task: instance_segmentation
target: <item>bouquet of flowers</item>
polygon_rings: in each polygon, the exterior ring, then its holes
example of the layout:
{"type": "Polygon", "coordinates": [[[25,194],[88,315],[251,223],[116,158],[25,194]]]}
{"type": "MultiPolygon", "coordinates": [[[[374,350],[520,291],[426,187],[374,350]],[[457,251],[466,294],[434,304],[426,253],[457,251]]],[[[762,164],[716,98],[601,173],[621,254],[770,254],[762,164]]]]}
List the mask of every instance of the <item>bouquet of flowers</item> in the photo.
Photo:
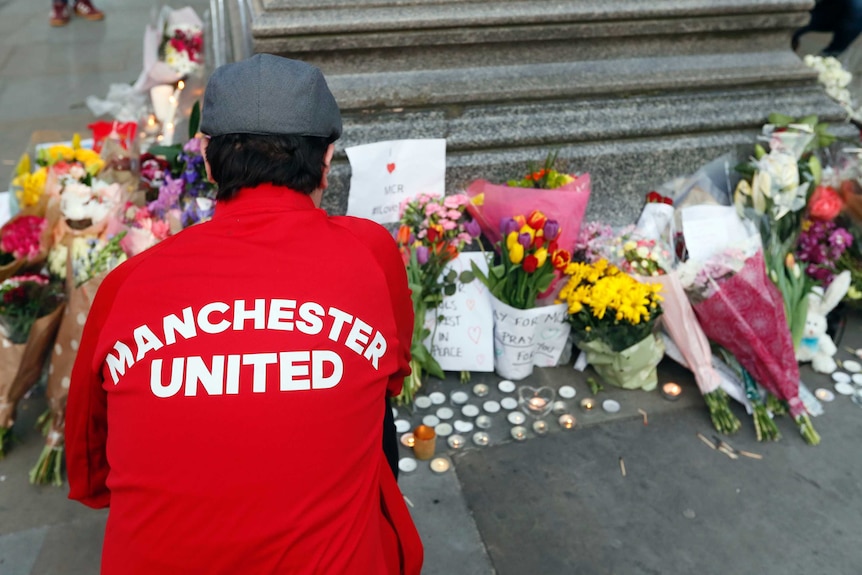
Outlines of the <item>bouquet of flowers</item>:
{"type": "Polygon", "coordinates": [[[71,236],[52,250],[49,260],[49,270],[53,277],[65,283],[66,303],[66,313],[60,318],[50,362],[46,392],[49,410],[40,418],[47,442],[29,476],[31,483],[61,485],[64,444],[65,411],[73,366],[85,323],[95,295],[105,276],[127,258],[121,247],[124,231],[106,241],[93,237],[71,236]]]}
{"type": "Polygon", "coordinates": [[[37,216],[18,215],[0,228],[0,281],[4,280],[13,275],[24,265],[36,263],[44,259],[47,253],[47,219],[37,216]]]}
{"type": "Polygon", "coordinates": [[[758,383],[778,399],[787,403],[790,412],[808,443],[817,444],[819,440],[799,395],[800,378],[790,331],[780,327],[786,325],[784,301],[775,284],[769,279],[759,238],[755,235],[747,240],[742,246],[726,249],[704,262],[688,262],[684,283],[691,298],[693,308],[708,338],[730,352],[741,366],[749,398],[752,402],[758,439],[778,437],[777,427],[768,415],[754,384],[758,383]]]}
{"type": "Polygon", "coordinates": [[[46,355],[52,342],[61,318],[62,288],[44,275],[24,275],[11,277],[0,283],[0,458],[7,450],[18,402],[38,379],[41,373],[46,355]]]}
{"type": "Polygon", "coordinates": [[[163,6],[156,24],[147,26],[144,35],[143,70],[134,85],[135,91],[144,92],[156,86],[176,84],[181,80],[202,70],[204,49],[203,42],[203,23],[195,11],[189,7],[177,10],[163,6]]]}
{"type": "Polygon", "coordinates": [[[468,210],[479,223],[483,234],[491,243],[498,244],[501,239],[501,222],[510,218],[511,214],[526,213],[537,210],[560,224],[562,231],[557,240],[559,246],[571,253],[587,206],[590,194],[590,179],[588,174],[576,175],[562,174],[553,169],[557,154],[548,155],[544,168],[537,170],[531,165],[530,172],[523,179],[509,181],[508,185],[496,185],[484,180],[477,180],[468,187],[466,193],[471,200],[468,210]]]}
{"type": "Polygon", "coordinates": [[[564,306],[556,305],[536,307],[540,294],[547,292],[562,271],[571,261],[570,253],[559,246],[559,238],[562,232],[561,225],[537,209],[527,216],[521,215],[504,219],[499,234],[505,239],[497,244],[499,262],[489,268],[487,275],[473,264],[473,272],[490,291],[495,315],[495,365],[498,373],[509,379],[522,379],[532,373],[533,366],[555,366],[565,347],[570,329],[566,323],[564,306]]]}
{"type": "MultiPolygon", "coordinates": [[[[639,221],[654,237],[648,237],[641,228],[626,229],[617,237],[608,242],[608,247],[604,249],[610,261],[642,283],[659,286],[662,299],[662,311],[661,322],[679,353],[683,362],[692,372],[709,410],[713,426],[722,433],[733,433],[739,429],[740,423],[730,409],[728,395],[722,388],[722,377],[713,366],[713,357],[709,342],[698,322],[681,282],[679,271],[674,268],[672,255],[667,247],[655,237],[667,237],[666,231],[670,224],[670,219],[662,212],[645,208],[639,221]]],[[[652,204],[648,196],[647,207],[652,204]]]]}
{"type": "MultiPolygon", "coordinates": [[[[808,296],[811,286],[803,276],[796,274],[786,264],[788,255],[793,253],[801,228],[810,192],[820,183],[822,172],[820,161],[811,148],[828,136],[815,117],[792,123],[765,126],[763,138],[769,141],[769,153],[761,145],[755,146],[755,156],[750,163],[737,168],[751,179],[741,179],[734,194],[734,203],[740,216],[753,222],[757,227],[763,242],[765,260],[770,277],[781,291],[785,307],[785,314],[795,347],[799,345],[807,315],[808,296]]],[[[772,119],[778,121],[784,119],[773,115],[772,119]]],[[[826,193],[822,188],[814,193],[826,193]]]]}
{"type": "Polygon", "coordinates": [[[588,222],[582,226],[578,234],[572,253],[572,261],[587,263],[594,263],[603,258],[603,253],[604,246],[614,239],[616,234],[611,226],[598,222],[588,222]]]}
{"type": "Polygon", "coordinates": [[[48,171],[46,167],[40,165],[31,173],[31,163],[29,155],[23,154],[19,162],[11,186],[19,205],[22,214],[45,215],[45,206],[43,200],[47,181],[48,171]]]}
{"type": "Polygon", "coordinates": [[[164,61],[181,77],[191,75],[203,68],[203,32],[202,27],[191,23],[173,23],[167,22],[165,28],[162,45],[160,51],[164,61]]]}
{"type": "Polygon", "coordinates": [[[157,148],[158,151],[174,151],[171,173],[162,173],[163,179],[156,198],[148,204],[149,211],[162,219],[167,218],[169,213],[176,211],[183,228],[210,219],[214,212],[217,189],[207,178],[204,160],[201,150],[201,140],[197,137],[193,137],[181,147],[171,148],[157,148]]]}
{"type": "MultiPolygon", "coordinates": [[[[396,240],[407,268],[408,281],[411,292],[414,311],[414,329],[411,350],[411,374],[405,379],[402,392],[396,399],[399,403],[410,404],[422,383],[423,373],[443,379],[444,373],[424,343],[431,331],[426,327],[426,314],[434,312],[445,296],[454,294],[456,289],[456,273],[453,269],[443,275],[444,268],[457,257],[464,247],[480,234],[478,224],[466,214],[467,197],[463,195],[437,197],[427,194],[420,194],[417,198],[402,203],[400,211],[400,226],[397,233],[396,240]]],[[[463,284],[473,280],[472,272],[462,272],[460,280],[463,284]]]]}
{"type": "Polygon", "coordinates": [[[122,231],[124,235],[118,244],[128,257],[132,257],[153,246],[171,235],[171,224],[167,219],[159,218],[146,207],[139,207],[128,201],[120,219],[112,222],[107,231],[108,235],[113,236],[122,231]]]}
{"type": "Polygon", "coordinates": [[[664,344],[654,333],[656,321],[661,314],[661,286],[642,283],[603,259],[592,264],[572,263],[565,268],[567,280],[558,298],[566,305],[577,346],[586,353],[588,361],[607,382],[622,388],[652,390],[657,386],[656,366],[664,355],[664,344]]]}

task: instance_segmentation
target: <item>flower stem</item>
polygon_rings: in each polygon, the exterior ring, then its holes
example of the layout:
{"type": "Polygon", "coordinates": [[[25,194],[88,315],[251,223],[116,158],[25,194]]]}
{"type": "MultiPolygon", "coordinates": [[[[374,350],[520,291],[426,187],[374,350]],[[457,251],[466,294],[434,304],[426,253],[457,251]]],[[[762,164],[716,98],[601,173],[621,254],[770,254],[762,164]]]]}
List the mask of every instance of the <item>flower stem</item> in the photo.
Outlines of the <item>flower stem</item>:
{"type": "Polygon", "coordinates": [[[728,395],[720,388],[703,395],[705,401],[707,405],[714,428],[720,432],[729,435],[738,431],[741,426],[739,419],[734,415],[730,409],[728,395]]]}
{"type": "Polygon", "coordinates": [[[814,428],[808,415],[807,414],[803,414],[796,417],[795,421],[799,427],[801,434],[808,445],[818,445],[820,442],[820,437],[814,428]]]}
{"type": "Polygon", "coordinates": [[[4,458],[11,444],[12,436],[12,431],[11,427],[9,428],[0,428],[0,459],[4,458]]]}
{"type": "Polygon", "coordinates": [[[38,485],[45,485],[52,484],[56,486],[63,486],[63,474],[62,470],[64,455],[64,448],[46,445],[43,449],[36,464],[29,473],[29,479],[31,484],[38,485]]]}
{"type": "Polygon", "coordinates": [[[753,419],[755,427],[757,439],[759,441],[775,441],[780,440],[781,436],[776,424],[770,416],[768,411],[762,403],[753,403],[753,419]]]}

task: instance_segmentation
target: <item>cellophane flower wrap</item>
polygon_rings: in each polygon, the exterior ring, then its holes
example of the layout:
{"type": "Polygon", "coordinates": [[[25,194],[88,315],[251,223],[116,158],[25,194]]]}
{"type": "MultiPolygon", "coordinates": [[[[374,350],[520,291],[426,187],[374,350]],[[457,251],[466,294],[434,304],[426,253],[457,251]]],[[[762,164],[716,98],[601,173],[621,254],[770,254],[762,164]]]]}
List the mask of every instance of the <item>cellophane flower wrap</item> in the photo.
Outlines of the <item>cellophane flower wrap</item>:
{"type": "Polygon", "coordinates": [[[121,246],[126,232],[120,232],[109,240],[92,237],[70,236],[52,250],[49,260],[49,270],[56,280],[65,284],[66,312],[61,316],[50,358],[46,394],[48,409],[42,418],[46,443],[35,465],[30,472],[30,483],[61,485],[64,451],[65,410],[71,379],[72,369],[88,315],[97,290],[108,273],[127,258],[121,246]]]}
{"type": "Polygon", "coordinates": [[[717,431],[727,434],[737,432],[741,425],[739,421],[730,409],[728,394],[721,388],[722,378],[713,365],[713,356],[710,344],[697,319],[680,278],[680,271],[669,244],[672,235],[669,231],[673,214],[672,202],[655,192],[650,192],[636,229],[627,228],[617,237],[610,241],[605,240],[609,247],[605,250],[612,262],[636,277],[640,282],[661,286],[662,306],[661,324],[691,371],[707,405],[713,425],[717,431]],[[663,209],[656,208],[670,208],[670,213],[663,209]]]}
{"type": "Polygon", "coordinates": [[[4,455],[8,447],[18,402],[37,380],[41,374],[46,355],[54,338],[61,315],[63,297],[61,285],[51,281],[49,277],[39,274],[12,276],[0,284],[0,458],[4,455]]]}
{"type": "Polygon", "coordinates": [[[571,253],[579,232],[580,226],[586,210],[590,195],[590,174],[572,175],[552,171],[547,166],[541,170],[532,171],[522,180],[510,181],[508,185],[498,185],[485,180],[478,180],[471,183],[466,192],[471,201],[467,209],[479,223],[483,234],[491,243],[496,244],[501,240],[501,222],[511,218],[512,214],[528,214],[535,209],[560,224],[562,231],[557,240],[560,247],[571,253]]]}
{"type": "Polygon", "coordinates": [[[749,376],[777,398],[787,403],[790,413],[800,426],[806,440],[813,445],[820,441],[811,424],[804,405],[799,396],[800,377],[791,335],[786,322],[783,297],[768,275],[759,237],[755,235],[738,247],[725,249],[703,262],[688,262],[684,283],[701,326],[709,339],[729,351],[743,369],[743,376],[749,376]]]}
{"type": "Polygon", "coordinates": [[[664,343],[655,335],[655,324],[662,312],[660,291],[661,285],[650,285],[638,281],[603,258],[592,264],[575,262],[565,268],[566,282],[559,295],[559,300],[566,305],[576,342],[579,348],[586,353],[588,361],[606,382],[623,388],[651,390],[657,386],[656,366],[664,355],[664,343]]]}
{"type": "MultiPolygon", "coordinates": [[[[411,348],[411,374],[405,379],[402,392],[396,399],[401,404],[410,404],[421,385],[424,373],[443,379],[444,373],[424,343],[431,333],[426,324],[426,315],[436,309],[442,301],[444,296],[454,294],[456,289],[456,273],[452,270],[444,275],[442,270],[471,242],[480,235],[479,225],[465,212],[469,199],[463,195],[454,195],[442,197],[428,194],[421,194],[416,198],[402,203],[400,211],[400,226],[397,232],[396,241],[407,269],[407,273],[414,311],[414,329],[411,348]]],[[[473,280],[472,272],[462,272],[460,280],[463,284],[473,280]]]]}

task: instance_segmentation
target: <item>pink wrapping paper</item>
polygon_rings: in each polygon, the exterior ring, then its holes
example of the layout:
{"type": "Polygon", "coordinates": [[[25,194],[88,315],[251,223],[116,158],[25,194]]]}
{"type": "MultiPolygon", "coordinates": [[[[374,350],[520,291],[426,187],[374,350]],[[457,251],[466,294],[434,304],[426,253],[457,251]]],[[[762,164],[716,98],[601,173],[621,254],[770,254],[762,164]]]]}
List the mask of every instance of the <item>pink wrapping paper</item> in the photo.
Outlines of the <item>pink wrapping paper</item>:
{"type": "Polygon", "coordinates": [[[767,275],[762,250],[747,259],[743,267],[737,274],[719,281],[717,291],[707,299],[692,306],[706,335],[712,340],[728,349],[757,382],[778,398],[788,402],[791,414],[795,417],[807,412],[798,395],[800,378],[790,332],[787,326],[782,297],[767,275]]]}
{"type": "Polygon", "coordinates": [[[712,365],[712,354],[708,339],[697,318],[677,273],[671,272],[670,274],[654,277],[636,276],[639,282],[651,284],[658,284],[662,286],[661,296],[663,300],[661,321],[670,337],[679,349],[691,371],[702,394],[713,392],[720,387],[721,378],[712,365]]]}
{"type": "Polygon", "coordinates": [[[500,226],[501,220],[520,214],[527,215],[534,210],[540,210],[549,218],[558,221],[561,227],[561,232],[558,242],[559,248],[572,252],[590,197],[590,174],[583,174],[567,185],[551,190],[532,188],[521,188],[493,184],[485,180],[474,181],[465,192],[471,199],[480,194],[484,194],[483,206],[468,204],[468,211],[479,223],[483,233],[493,244],[500,240],[500,226]]]}

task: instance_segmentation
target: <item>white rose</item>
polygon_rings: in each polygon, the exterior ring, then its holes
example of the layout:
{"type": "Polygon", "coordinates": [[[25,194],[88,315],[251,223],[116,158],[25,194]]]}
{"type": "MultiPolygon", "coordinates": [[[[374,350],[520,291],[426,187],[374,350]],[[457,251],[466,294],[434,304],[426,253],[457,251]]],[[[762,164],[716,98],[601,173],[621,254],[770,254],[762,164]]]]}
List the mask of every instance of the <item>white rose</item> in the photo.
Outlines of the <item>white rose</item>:
{"type": "Polygon", "coordinates": [[[643,259],[648,257],[649,256],[649,252],[648,248],[644,246],[641,246],[637,248],[636,252],[638,256],[639,257],[643,259]]]}
{"type": "MultiPolygon", "coordinates": [[[[797,162],[794,156],[788,153],[779,151],[771,151],[768,155],[762,158],[759,163],[759,170],[768,173],[771,177],[772,183],[780,190],[796,189],[799,185],[799,174],[797,162]]],[[[771,193],[767,193],[763,190],[767,196],[771,196],[771,193]]]]}

